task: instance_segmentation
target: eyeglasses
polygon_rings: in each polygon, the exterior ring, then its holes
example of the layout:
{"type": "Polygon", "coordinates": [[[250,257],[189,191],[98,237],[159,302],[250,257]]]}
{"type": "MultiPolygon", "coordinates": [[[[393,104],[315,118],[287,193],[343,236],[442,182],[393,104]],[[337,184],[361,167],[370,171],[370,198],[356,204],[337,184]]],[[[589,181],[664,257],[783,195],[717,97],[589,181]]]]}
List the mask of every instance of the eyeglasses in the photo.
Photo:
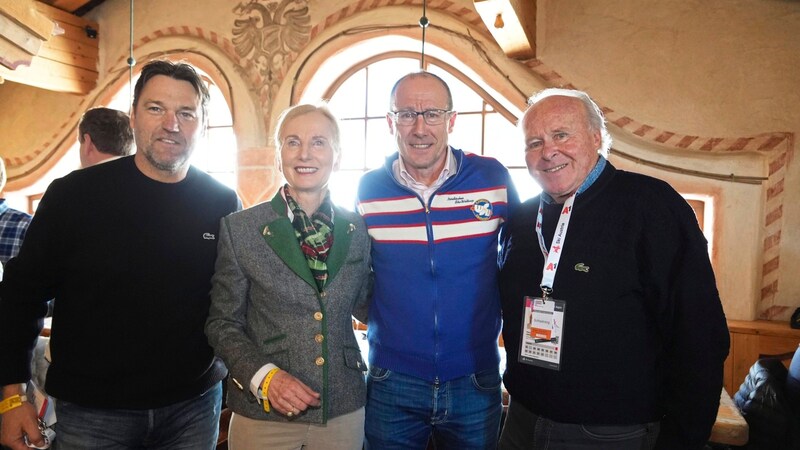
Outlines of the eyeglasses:
{"type": "Polygon", "coordinates": [[[424,121],[428,125],[440,125],[446,120],[447,116],[451,111],[440,109],[428,109],[430,110],[420,111],[407,110],[401,111],[393,111],[389,113],[398,125],[407,126],[415,125],[418,116],[422,116],[424,121]]]}

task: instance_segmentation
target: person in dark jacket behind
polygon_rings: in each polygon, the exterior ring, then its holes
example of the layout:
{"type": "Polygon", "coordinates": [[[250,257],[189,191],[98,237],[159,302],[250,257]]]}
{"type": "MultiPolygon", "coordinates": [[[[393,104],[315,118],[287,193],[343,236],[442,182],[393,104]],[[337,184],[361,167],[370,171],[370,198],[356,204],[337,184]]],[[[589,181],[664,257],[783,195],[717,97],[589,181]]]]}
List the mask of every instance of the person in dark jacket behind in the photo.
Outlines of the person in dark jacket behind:
{"type": "Polygon", "coordinates": [[[738,392],[734,396],[734,401],[749,425],[749,436],[748,443],[740,448],[748,450],[780,450],[800,448],[800,400],[795,387],[800,381],[800,347],[792,360],[792,366],[789,372],[779,358],[767,358],[758,360],[750,369],[738,392]]]}
{"type": "Polygon", "coordinates": [[[508,357],[504,379],[511,400],[499,447],[513,449],[702,449],[708,438],[716,416],[722,385],[723,363],[728,352],[729,336],[710,261],[706,242],[690,206],[667,183],[647,176],[617,170],[605,157],[611,142],[600,109],[584,92],[552,88],[535,95],[521,121],[528,170],[545,192],[523,204],[512,216],[502,243],[500,287],[503,305],[503,334],[508,357]]]}

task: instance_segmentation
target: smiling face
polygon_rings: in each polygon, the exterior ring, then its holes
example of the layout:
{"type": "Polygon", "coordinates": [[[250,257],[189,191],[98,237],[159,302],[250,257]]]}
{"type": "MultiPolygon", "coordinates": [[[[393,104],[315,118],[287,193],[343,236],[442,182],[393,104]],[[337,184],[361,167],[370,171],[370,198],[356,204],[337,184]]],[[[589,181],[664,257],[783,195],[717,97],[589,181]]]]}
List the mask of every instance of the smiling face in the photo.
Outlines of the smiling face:
{"type": "Polygon", "coordinates": [[[328,117],[317,110],[290,118],[283,125],[279,136],[280,148],[280,169],[288,183],[292,193],[313,194],[323,193],[327,189],[327,185],[332,172],[338,169],[340,152],[335,149],[333,125],[328,117]]]}
{"type": "Polygon", "coordinates": [[[599,157],[598,150],[601,146],[601,133],[591,128],[584,105],[579,99],[565,96],[552,96],[541,100],[527,111],[523,118],[526,163],[530,174],[539,183],[543,190],[554,198],[557,202],[562,203],[577,190],[594,167],[599,157]]]}
{"type": "MultiPolygon", "coordinates": [[[[427,125],[421,116],[417,116],[415,124],[406,126],[397,124],[391,115],[386,116],[391,131],[395,138],[398,150],[406,168],[416,181],[431,185],[443,170],[447,155],[448,145],[448,134],[452,131],[456,116],[454,112],[448,114],[444,122],[437,125],[427,125]]],[[[392,111],[414,111],[419,112],[433,109],[450,110],[447,92],[441,81],[431,76],[415,75],[407,78],[398,85],[392,102],[392,111]]]]}
{"type": "Polygon", "coordinates": [[[204,129],[200,97],[190,82],[178,80],[164,75],[156,75],[147,81],[141,91],[140,96],[131,116],[137,150],[135,160],[138,168],[148,177],[165,182],[177,182],[185,177],[189,166],[188,161],[194,150],[197,140],[201,137],[204,129]]]}

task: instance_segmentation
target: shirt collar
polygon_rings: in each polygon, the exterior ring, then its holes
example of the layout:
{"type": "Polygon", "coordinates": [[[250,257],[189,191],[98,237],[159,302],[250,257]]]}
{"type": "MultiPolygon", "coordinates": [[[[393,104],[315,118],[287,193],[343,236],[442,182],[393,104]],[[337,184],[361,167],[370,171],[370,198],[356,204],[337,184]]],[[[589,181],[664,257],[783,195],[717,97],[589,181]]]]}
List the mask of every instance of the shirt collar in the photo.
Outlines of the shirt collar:
{"type": "Polygon", "coordinates": [[[9,209],[9,207],[5,199],[0,199],[0,214],[4,213],[5,211],[9,209]]]}
{"type": "MultiPolygon", "coordinates": [[[[576,196],[582,193],[588,189],[599,177],[606,165],[608,160],[602,156],[600,156],[596,164],[579,187],[576,192],[576,196]]],[[[556,202],[550,195],[545,192],[542,192],[542,198],[546,203],[551,204],[556,202]]]]}
{"type": "MultiPolygon", "coordinates": [[[[456,163],[451,150],[448,146],[445,165],[443,169],[434,183],[427,187],[440,186],[448,177],[449,179],[451,173],[455,173],[456,169],[456,163]]],[[[423,184],[414,179],[414,178],[406,169],[402,156],[398,156],[396,161],[397,165],[397,170],[396,172],[406,186],[413,186],[423,184]]]]}

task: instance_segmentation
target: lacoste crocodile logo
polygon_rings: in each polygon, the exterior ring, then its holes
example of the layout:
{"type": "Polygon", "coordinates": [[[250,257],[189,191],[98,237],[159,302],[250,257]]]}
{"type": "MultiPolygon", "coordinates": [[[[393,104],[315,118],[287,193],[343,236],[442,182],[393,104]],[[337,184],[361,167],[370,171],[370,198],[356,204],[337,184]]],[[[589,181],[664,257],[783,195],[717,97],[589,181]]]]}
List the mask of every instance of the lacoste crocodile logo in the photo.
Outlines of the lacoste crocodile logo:
{"type": "Polygon", "coordinates": [[[578,263],[574,266],[574,270],[577,271],[588,273],[590,269],[590,267],[582,263],[578,263]]]}

